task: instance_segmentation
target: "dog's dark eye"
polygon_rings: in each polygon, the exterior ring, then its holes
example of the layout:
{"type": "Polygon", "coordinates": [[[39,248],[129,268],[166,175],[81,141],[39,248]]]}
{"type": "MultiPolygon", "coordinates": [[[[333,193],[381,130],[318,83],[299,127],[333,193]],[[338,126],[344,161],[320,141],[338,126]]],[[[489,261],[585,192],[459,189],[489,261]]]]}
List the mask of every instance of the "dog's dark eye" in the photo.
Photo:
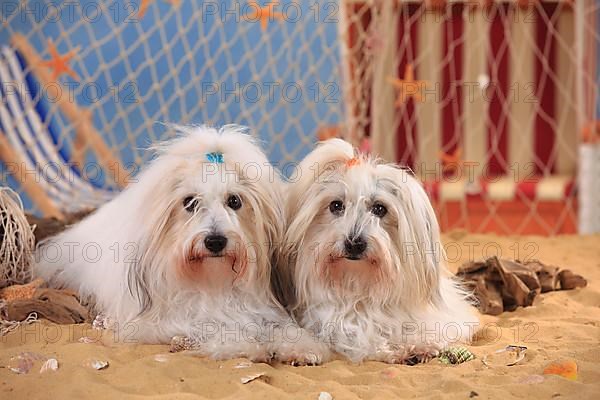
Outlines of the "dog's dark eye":
{"type": "Polygon", "coordinates": [[[241,208],[242,207],[242,203],[241,198],[237,195],[230,195],[227,200],[227,206],[234,210],[237,210],[241,208]]]}
{"type": "Polygon", "coordinates": [[[330,203],[329,208],[330,212],[335,215],[337,216],[341,215],[344,211],[345,207],[343,202],[340,200],[335,200],[330,203]]]}
{"type": "Polygon", "coordinates": [[[375,203],[371,208],[371,213],[376,216],[380,218],[384,217],[387,213],[387,209],[383,204],[379,203],[375,203]]]}
{"type": "Polygon", "coordinates": [[[183,206],[185,210],[191,213],[195,212],[197,209],[198,203],[198,199],[193,196],[188,196],[184,198],[183,202],[183,206]]]}

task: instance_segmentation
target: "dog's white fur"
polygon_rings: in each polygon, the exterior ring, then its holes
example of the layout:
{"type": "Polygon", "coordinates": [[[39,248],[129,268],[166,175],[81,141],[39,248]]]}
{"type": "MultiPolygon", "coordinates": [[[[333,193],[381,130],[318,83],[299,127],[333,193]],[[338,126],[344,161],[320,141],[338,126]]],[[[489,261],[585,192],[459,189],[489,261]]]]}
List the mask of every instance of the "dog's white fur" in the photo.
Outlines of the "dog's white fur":
{"type": "Polygon", "coordinates": [[[156,146],[157,156],[124,191],[84,220],[38,247],[36,257],[35,273],[55,286],[73,288],[83,297],[93,299],[97,309],[114,321],[122,340],[167,344],[175,335],[189,336],[202,345],[197,351],[218,359],[243,356],[254,360],[267,361],[274,355],[284,362],[319,363],[319,356],[306,341],[298,342],[294,333],[285,334],[282,329],[295,326],[282,306],[277,302],[270,287],[272,256],[282,236],[284,219],[280,179],[260,149],[242,127],[229,125],[219,130],[207,127],[178,127],[179,137],[156,146]],[[229,238],[221,257],[212,257],[204,244],[205,236],[217,232],[229,238]],[[226,204],[232,193],[241,198],[242,207],[236,211],[226,204]],[[224,163],[209,162],[206,154],[222,152],[224,163]],[[183,200],[192,196],[197,206],[186,211],[183,200]]]}
{"type": "Polygon", "coordinates": [[[452,343],[469,341],[478,321],[466,295],[452,279],[445,268],[438,224],[433,209],[423,188],[406,170],[357,153],[349,143],[339,139],[332,139],[321,144],[301,162],[289,188],[286,215],[288,225],[279,272],[279,291],[302,326],[315,332],[319,339],[329,343],[331,349],[354,361],[373,360],[395,363],[422,361],[452,343]],[[352,260],[345,258],[344,242],[347,238],[359,236],[366,240],[367,248],[362,259],[352,260]],[[329,210],[330,202],[340,200],[345,206],[344,212],[336,215],[329,210]],[[387,214],[380,218],[372,213],[374,203],[387,207],[387,214]]]}

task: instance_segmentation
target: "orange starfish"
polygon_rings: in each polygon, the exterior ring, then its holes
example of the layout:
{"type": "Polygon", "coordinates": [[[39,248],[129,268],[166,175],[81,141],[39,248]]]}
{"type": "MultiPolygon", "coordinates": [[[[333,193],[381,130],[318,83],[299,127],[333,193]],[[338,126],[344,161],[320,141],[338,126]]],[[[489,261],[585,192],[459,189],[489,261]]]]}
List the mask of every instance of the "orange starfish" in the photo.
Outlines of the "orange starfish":
{"type": "Polygon", "coordinates": [[[9,303],[15,300],[32,299],[34,292],[45,282],[40,278],[38,278],[33,281],[27,284],[19,285],[13,285],[0,290],[0,299],[2,299],[9,303]]]}
{"type": "Polygon", "coordinates": [[[326,125],[328,126],[323,126],[318,129],[317,133],[317,137],[319,141],[324,141],[332,138],[341,137],[341,130],[339,126],[335,125],[326,125]]]}
{"type": "Polygon", "coordinates": [[[247,4],[254,9],[251,13],[246,14],[245,17],[251,20],[259,19],[262,31],[266,30],[268,22],[271,20],[283,20],[283,14],[280,12],[275,12],[273,9],[277,3],[269,3],[264,7],[260,7],[256,1],[251,1],[247,4]]]}
{"type": "Polygon", "coordinates": [[[412,64],[407,64],[405,68],[404,79],[390,78],[388,79],[391,84],[398,89],[399,95],[395,103],[395,107],[400,107],[411,97],[418,101],[423,101],[422,89],[427,86],[428,82],[423,80],[414,80],[414,72],[412,64]]]}
{"type": "Polygon", "coordinates": [[[462,161],[462,149],[458,146],[453,153],[445,153],[442,151],[440,151],[439,156],[442,162],[443,167],[443,171],[454,172],[464,165],[473,165],[473,162],[462,161]]]}
{"type": "MultiPolygon", "coordinates": [[[[137,14],[139,19],[143,18],[151,2],[156,1],[154,0],[140,0],[140,2],[139,9],[137,14]]],[[[180,0],[165,0],[173,6],[177,8],[180,4],[180,0]]]]}
{"type": "Polygon", "coordinates": [[[346,167],[349,168],[360,164],[361,161],[359,157],[353,157],[353,158],[346,161],[346,167]]]}
{"type": "Polygon", "coordinates": [[[49,39],[48,42],[48,49],[51,56],[51,60],[45,60],[42,64],[53,70],[52,71],[52,79],[57,80],[61,75],[66,73],[74,79],[78,80],[79,79],[77,75],[71,68],[68,64],[71,60],[76,54],[79,49],[78,47],[74,49],[63,55],[59,54],[53,41],[49,39]]]}

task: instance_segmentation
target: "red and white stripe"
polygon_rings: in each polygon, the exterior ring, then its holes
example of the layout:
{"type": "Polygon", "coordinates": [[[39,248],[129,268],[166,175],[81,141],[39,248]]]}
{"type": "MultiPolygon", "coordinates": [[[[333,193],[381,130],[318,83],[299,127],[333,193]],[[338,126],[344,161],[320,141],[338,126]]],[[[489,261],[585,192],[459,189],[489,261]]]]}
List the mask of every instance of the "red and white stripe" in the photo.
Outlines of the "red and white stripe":
{"type": "Polygon", "coordinates": [[[508,176],[501,176],[488,180],[481,178],[472,183],[465,179],[452,179],[429,181],[425,183],[425,189],[433,200],[444,202],[449,201],[461,201],[473,198],[483,198],[494,201],[532,200],[545,201],[560,201],[574,194],[575,186],[575,179],[562,175],[553,175],[518,181],[508,176]]]}
{"type": "MultiPolygon", "coordinates": [[[[577,156],[577,111],[575,97],[575,28],[573,7],[566,2],[552,1],[533,1],[529,8],[520,8],[516,1],[493,2],[488,8],[472,6],[465,2],[448,2],[436,11],[427,9],[427,2],[397,2],[383,2],[380,21],[374,11],[371,20],[384,26],[383,20],[395,23],[394,28],[377,27],[392,33],[390,42],[374,60],[372,89],[368,116],[374,151],[409,167],[431,179],[431,171],[440,171],[440,152],[451,154],[458,148],[462,149],[463,160],[477,163],[476,175],[485,177],[478,180],[484,195],[496,198],[522,196],[544,199],[560,198],[571,191],[577,156]],[[430,82],[422,103],[409,99],[403,107],[394,108],[394,89],[384,83],[388,75],[403,78],[405,68],[410,63],[413,67],[416,79],[430,82]],[[489,77],[489,87],[483,90],[477,83],[483,77],[489,77]]],[[[467,196],[470,190],[465,183],[447,183],[431,183],[439,188],[436,196],[441,198],[467,196]],[[455,189],[463,194],[453,194],[455,189]]],[[[443,176],[438,176],[432,181],[443,181],[443,176]]]]}

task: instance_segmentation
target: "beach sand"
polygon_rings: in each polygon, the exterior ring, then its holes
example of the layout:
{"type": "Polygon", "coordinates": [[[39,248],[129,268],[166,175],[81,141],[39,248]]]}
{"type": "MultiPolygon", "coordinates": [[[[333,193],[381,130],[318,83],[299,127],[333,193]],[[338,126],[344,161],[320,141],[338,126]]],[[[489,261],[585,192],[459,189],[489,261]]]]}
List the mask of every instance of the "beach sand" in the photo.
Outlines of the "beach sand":
{"type": "Polygon", "coordinates": [[[205,398],[212,399],[283,399],[288,398],[317,399],[321,391],[330,393],[334,399],[439,398],[572,398],[583,399],[600,398],[600,236],[518,237],[501,237],[453,232],[443,236],[450,267],[454,272],[462,262],[502,252],[502,258],[533,258],[571,270],[584,276],[589,282],[585,289],[553,292],[538,296],[532,307],[505,313],[497,317],[481,316],[484,328],[470,348],[479,358],[463,364],[451,366],[441,365],[438,360],[416,366],[396,366],[375,362],[353,365],[345,361],[333,361],[317,367],[295,367],[280,365],[253,364],[246,368],[234,368],[246,361],[241,359],[218,362],[179,353],[170,355],[165,345],[117,345],[110,341],[108,332],[99,333],[88,325],[59,326],[43,322],[21,327],[0,340],[0,399],[129,398],[149,397],[171,399],[205,398]],[[27,374],[16,374],[7,368],[10,358],[22,352],[33,352],[58,359],[59,371],[40,374],[38,365],[27,374]],[[528,349],[525,359],[519,365],[487,367],[481,361],[482,357],[510,344],[526,345],[528,349]],[[541,383],[522,383],[530,375],[540,375],[547,364],[557,360],[575,360],[579,369],[575,382],[559,376],[546,375],[541,383]],[[95,370],[81,365],[90,357],[110,362],[107,369],[95,370]],[[246,384],[240,382],[241,377],[264,372],[263,377],[246,384]],[[80,343],[78,339],[85,335],[102,339],[100,343],[80,343]]]}

